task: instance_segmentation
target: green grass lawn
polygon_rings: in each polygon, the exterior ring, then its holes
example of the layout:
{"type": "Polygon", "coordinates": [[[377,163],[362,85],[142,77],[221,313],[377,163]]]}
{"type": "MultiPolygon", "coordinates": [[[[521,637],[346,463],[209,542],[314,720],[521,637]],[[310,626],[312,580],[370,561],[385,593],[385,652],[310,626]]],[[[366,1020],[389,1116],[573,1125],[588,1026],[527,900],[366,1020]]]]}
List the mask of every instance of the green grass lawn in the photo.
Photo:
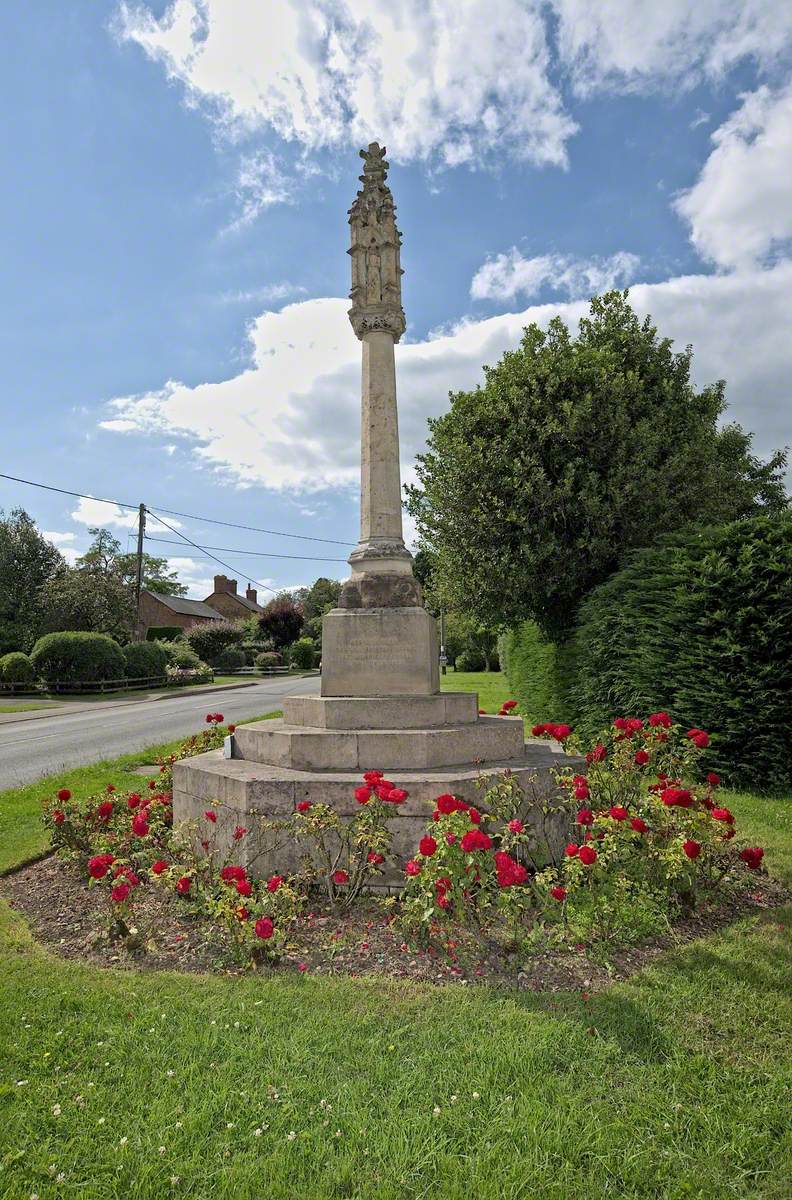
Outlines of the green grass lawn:
{"type": "Polygon", "coordinates": [[[56,707],[55,705],[44,703],[45,704],[18,702],[16,703],[0,703],[0,714],[34,711],[56,707]]]}
{"type": "MultiPolygon", "coordinates": [[[[435,988],[400,981],[309,976],[229,978],[111,971],[60,961],[32,942],[23,919],[0,904],[0,1196],[2,1200],[194,1197],[209,1200],[568,1200],[786,1200],[792,1163],[788,1126],[792,1017],[792,907],[743,920],[728,931],[665,954],[633,979],[587,999],[579,993],[514,994],[450,985],[435,988]]],[[[792,882],[792,802],[738,794],[727,799],[752,841],[766,845],[770,869],[792,882]]],[[[94,770],[100,784],[118,772],[103,766],[66,773],[63,780],[94,770]]],[[[497,680],[489,679],[488,711],[498,709],[497,680]]]]}
{"type": "Polygon", "coordinates": [[[450,667],[447,674],[441,677],[441,691],[453,691],[478,692],[479,707],[491,714],[497,713],[503,701],[510,698],[507,682],[501,672],[456,672],[450,667]]]}

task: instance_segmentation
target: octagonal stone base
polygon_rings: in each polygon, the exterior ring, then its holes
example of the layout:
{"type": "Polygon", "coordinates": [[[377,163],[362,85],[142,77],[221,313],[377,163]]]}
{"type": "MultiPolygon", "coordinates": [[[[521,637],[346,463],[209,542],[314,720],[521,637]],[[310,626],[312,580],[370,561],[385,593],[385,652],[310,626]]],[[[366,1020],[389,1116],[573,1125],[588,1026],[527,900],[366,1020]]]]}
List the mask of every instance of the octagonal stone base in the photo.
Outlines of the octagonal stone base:
{"type": "MultiPolygon", "coordinates": [[[[253,878],[300,869],[300,849],[294,842],[272,850],[272,836],[264,827],[267,820],[288,817],[302,800],[331,804],[342,816],[353,817],[359,810],[353,791],[360,783],[360,771],[323,771],[298,769],[224,757],[223,751],[213,751],[174,764],[174,822],[179,825],[192,822],[206,834],[203,812],[211,805],[218,816],[212,832],[219,853],[246,867],[253,878]],[[232,832],[240,824],[250,832],[240,841],[235,843],[232,832]]],[[[399,887],[403,881],[402,863],[413,854],[430,818],[437,796],[448,791],[472,803],[481,802],[487,784],[508,769],[525,793],[522,820],[534,831],[539,845],[558,853],[570,836],[566,817],[552,808],[559,791],[553,772],[561,766],[577,767],[582,761],[545,742],[528,742],[520,759],[491,762],[483,768],[469,764],[417,770],[388,771],[388,777],[410,794],[408,800],[399,805],[391,822],[392,847],[397,863],[379,882],[383,888],[399,887]],[[542,808],[549,805],[551,811],[545,815],[542,808]]]]}

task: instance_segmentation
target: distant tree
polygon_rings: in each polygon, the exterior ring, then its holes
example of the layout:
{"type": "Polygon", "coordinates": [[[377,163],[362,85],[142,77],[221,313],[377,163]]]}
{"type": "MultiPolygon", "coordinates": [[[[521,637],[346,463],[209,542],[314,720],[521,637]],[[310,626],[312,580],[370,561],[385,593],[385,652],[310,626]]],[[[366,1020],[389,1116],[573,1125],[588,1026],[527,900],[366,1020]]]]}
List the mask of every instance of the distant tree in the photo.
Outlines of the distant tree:
{"type": "Polygon", "coordinates": [[[284,648],[296,640],[303,628],[303,615],[300,607],[289,593],[274,597],[265,607],[263,612],[259,617],[259,627],[263,635],[271,641],[276,650],[284,648]]]}
{"type": "Polygon", "coordinates": [[[44,584],[65,567],[65,560],[58,550],[42,536],[32,518],[22,508],[16,508],[6,516],[0,509],[0,655],[13,651],[29,652],[42,631],[40,593],[44,584]]]}
{"type": "Polygon", "coordinates": [[[186,641],[202,661],[214,666],[228,648],[240,647],[245,636],[245,622],[210,621],[193,627],[186,633],[186,641]]]}
{"type": "Polygon", "coordinates": [[[133,592],[114,574],[105,574],[101,570],[88,567],[65,567],[46,582],[40,592],[42,632],[76,631],[108,634],[122,642],[131,638],[135,617],[133,592]]]}
{"type": "Polygon", "coordinates": [[[302,588],[293,593],[294,599],[302,612],[304,624],[303,632],[313,640],[317,647],[321,647],[322,629],[322,618],[328,612],[337,607],[341,589],[341,582],[320,576],[309,588],[302,588]]]}
{"type": "Polygon", "coordinates": [[[726,406],[723,381],[696,390],[690,380],[692,349],[673,354],[671,340],[659,337],[649,317],[641,322],[623,292],[611,292],[592,301],[590,315],[582,320],[576,338],[558,317],[545,330],[529,325],[518,349],[506,353],[495,367],[484,367],[484,386],[451,395],[450,411],[429,422],[428,450],[417,458],[418,485],[408,489],[408,504],[426,549],[436,558],[433,585],[446,607],[473,614],[489,628],[533,618],[549,637],[563,637],[571,629],[581,599],[615,570],[626,551],[652,544],[658,535],[784,508],[788,502],[782,482],[785,452],[777,452],[765,464],[750,453],[751,435],[733,424],[720,431],[717,423],[726,406]]]}
{"type": "MultiPolygon", "coordinates": [[[[88,529],[93,538],[91,546],[77,561],[77,567],[89,567],[100,570],[104,574],[117,576],[125,587],[134,588],[137,574],[137,553],[121,553],[121,543],[107,529],[92,527],[88,529]]],[[[172,596],[185,596],[188,589],[179,582],[176,572],[168,569],[168,559],[144,553],[142,557],[142,586],[160,594],[172,596]]]]}

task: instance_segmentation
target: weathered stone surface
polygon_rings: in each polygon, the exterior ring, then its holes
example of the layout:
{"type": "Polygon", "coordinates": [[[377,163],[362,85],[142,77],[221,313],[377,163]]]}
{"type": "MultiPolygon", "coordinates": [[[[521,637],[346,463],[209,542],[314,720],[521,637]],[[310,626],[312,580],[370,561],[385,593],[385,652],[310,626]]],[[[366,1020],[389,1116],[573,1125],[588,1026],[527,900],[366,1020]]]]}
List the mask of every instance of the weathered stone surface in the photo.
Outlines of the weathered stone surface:
{"type": "MultiPolygon", "coordinates": [[[[219,750],[174,764],[174,820],[179,824],[192,821],[199,824],[210,801],[215,798],[218,820],[212,831],[217,849],[261,878],[281,870],[297,870],[300,859],[299,847],[284,845],[272,852],[272,836],[263,827],[265,820],[288,816],[301,801],[330,804],[344,817],[353,817],[359,810],[353,791],[360,783],[359,773],[302,771],[241,760],[224,760],[219,750]],[[217,789],[232,771],[234,785],[221,800],[217,789]],[[238,824],[247,828],[249,833],[240,843],[233,842],[233,830],[238,824]]],[[[409,799],[399,806],[392,823],[394,852],[405,859],[415,852],[439,793],[450,792],[472,803],[482,804],[486,784],[507,769],[525,792],[522,819],[538,833],[540,840],[558,852],[570,835],[565,818],[552,809],[558,790],[553,771],[560,766],[578,767],[583,760],[551,750],[546,743],[527,743],[519,766],[509,762],[493,763],[480,770],[472,765],[411,771],[388,772],[389,778],[409,793],[409,799]],[[542,810],[549,804],[551,811],[546,817],[542,810]]],[[[383,882],[400,882],[402,872],[398,864],[394,876],[383,882]]]]}
{"type": "Polygon", "coordinates": [[[321,691],[323,696],[366,696],[431,695],[439,692],[439,673],[437,632],[435,619],[423,608],[387,608],[381,609],[333,610],[323,618],[322,667],[321,691]]]}
{"type": "Polygon", "coordinates": [[[423,729],[376,729],[324,730],[288,725],[282,720],[268,720],[238,727],[232,739],[233,758],[298,769],[315,770],[405,770],[456,764],[473,764],[494,761],[521,760],[524,756],[523,723],[521,718],[482,717],[475,722],[456,727],[449,725],[423,729]]]}
{"type": "Polygon", "coordinates": [[[339,600],[339,608],[346,609],[397,607],[420,607],[423,601],[420,584],[412,574],[372,573],[367,572],[357,575],[355,574],[343,584],[339,600]]]}
{"type": "Polygon", "coordinates": [[[310,696],[288,697],[283,701],[284,721],[287,725],[326,729],[407,729],[428,728],[445,725],[471,724],[478,720],[478,698],[475,693],[457,692],[443,692],[435,695],[421,696],[353,697],[332,697],[310,696]]]}

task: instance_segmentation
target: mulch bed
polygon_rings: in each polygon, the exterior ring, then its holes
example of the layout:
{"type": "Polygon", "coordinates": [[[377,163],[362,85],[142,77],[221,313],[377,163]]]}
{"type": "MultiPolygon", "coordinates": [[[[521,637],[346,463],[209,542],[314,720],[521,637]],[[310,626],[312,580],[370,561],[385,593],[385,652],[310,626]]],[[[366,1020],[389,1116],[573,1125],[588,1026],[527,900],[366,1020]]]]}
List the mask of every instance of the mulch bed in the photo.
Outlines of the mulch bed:
{"type": "MultiPolygon", "coordinates": [[[[749,892],[722,897],[717,907],[703,908],[679,921],[668,935],[638,946],[611,950],[605,966],[600,951],[595,962],[584,946],[512,953],[494,941],[453,930],[439,947],[424,951],[408,947],[376,901],[365,903],[347,915],[318,911],[301,916],[286,954],[276,966],[261,967],[269,973],[303,971],[312,974],[376,975],[438,983],[477,983],[542,992],[577,990],[596,992],[639,971],[669,948],[712,934],[741,918],[784,904],[791,896],[784,887],[760,871],[749,892]]],[[[143,887],[136,908],[137,926],[143,945],[134,953],[106,936],[105,889],[89,889],[75,866],[51,856],[0,879],[0,895],[28,920],[34,936],[50,950],[64,957],[107,967],[235,974],[244,970],[232,958],[221,931],[193,918],[176,897],[166,897],[156,888],[147,898],[143,887]]]]}

